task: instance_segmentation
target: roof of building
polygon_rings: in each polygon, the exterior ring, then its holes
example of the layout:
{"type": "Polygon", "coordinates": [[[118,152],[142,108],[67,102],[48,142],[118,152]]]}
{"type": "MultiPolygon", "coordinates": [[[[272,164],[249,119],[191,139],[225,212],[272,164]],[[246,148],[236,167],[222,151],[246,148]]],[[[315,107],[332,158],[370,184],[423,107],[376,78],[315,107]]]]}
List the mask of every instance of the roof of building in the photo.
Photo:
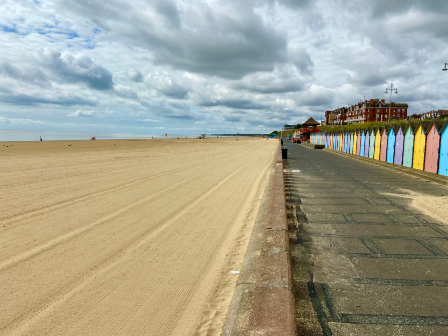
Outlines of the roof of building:
{"type": "MultiPolygon", "coordinates": [[[[403,107],[408,108],[408,104],[406,103],[397,103],[391,102],[394,104],[390,107],[403,107]]],[[[391,104],[387,103],[383,105],[386,107],[389,107],[390,105],[391,104]]]]}
{"type": "Polygon", "coordinates": [[[321,124],[319,123],[311,117],[312,118],[310,118],[304,123],[303,124],[303,125],[310,126],[316,126],[321,124]]]}

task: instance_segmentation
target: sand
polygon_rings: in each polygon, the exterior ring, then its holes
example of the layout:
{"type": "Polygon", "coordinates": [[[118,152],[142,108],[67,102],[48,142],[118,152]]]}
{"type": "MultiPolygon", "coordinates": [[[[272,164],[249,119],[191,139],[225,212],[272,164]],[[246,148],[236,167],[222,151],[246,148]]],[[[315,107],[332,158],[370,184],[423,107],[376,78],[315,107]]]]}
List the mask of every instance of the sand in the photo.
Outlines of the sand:
{"type": "Polygon", "coordinates": [[[447,214],[448,204],[448,197],[444,195],[437,196],[420,193],[405,189],[399,189],[402,194],[384,193],[382,194],[401,198],[406,198],[411,200],[410,206],[418,213],[422,213],[430,217],[435,219],[442,224],[448,225],[448,218],[447,214]]]}
{"type": "Polygon", "coordinates": [[[278,141],[263,139],[210,139],[74,141],[0,143],[0,335],[219,335],[224,321],[238,275],[230,274],[240,269],[278,141]]]}

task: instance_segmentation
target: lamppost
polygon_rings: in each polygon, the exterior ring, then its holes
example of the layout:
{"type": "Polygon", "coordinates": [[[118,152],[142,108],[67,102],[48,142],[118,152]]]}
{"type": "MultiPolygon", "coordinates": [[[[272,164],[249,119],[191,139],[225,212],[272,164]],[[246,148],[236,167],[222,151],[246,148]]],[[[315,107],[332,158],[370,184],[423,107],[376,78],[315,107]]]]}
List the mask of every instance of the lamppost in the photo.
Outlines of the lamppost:
{"type": "Polygon", "coordinates": [[[394,93],[398,94],[397,88],[394,88],[394,86],[392,82],[390,86],[391,87],[386,88],[385,94],[387,94],[390,90],[390,100],[389,111],[389,115],[388,120],[390,120],[391,104],[391,100],[392,92],[396,92],[394,93]]]}
{"type": "Polygon", "coordinates": [[[446,71],[448,70],[447,67],[448,63],[445,63],[445,65],[443,69],[441,70],[446,71]]]}

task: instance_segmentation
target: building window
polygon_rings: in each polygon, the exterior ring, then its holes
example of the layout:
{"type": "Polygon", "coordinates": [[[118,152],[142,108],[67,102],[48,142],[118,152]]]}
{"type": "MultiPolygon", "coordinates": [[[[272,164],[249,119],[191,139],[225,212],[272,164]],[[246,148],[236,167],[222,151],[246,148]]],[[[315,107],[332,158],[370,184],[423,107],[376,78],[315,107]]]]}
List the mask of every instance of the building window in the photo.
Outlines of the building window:
{"type": "Polygon", "coordinates": [[[379,118],[379,114],[377,114],[377,120],[379,118]]]}

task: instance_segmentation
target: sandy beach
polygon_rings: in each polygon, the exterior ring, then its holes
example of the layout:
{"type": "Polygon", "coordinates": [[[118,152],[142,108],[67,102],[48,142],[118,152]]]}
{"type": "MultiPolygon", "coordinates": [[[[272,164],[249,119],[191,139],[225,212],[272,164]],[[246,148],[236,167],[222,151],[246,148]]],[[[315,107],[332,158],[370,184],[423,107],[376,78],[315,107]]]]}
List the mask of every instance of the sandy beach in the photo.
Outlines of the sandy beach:
{"type": "Polygon", "coordinates": [[[239,271],[278,143],[274,140],[241,138],[206,139],[74,141],[0,143],[0,335],[180,335],[219,335],[223,324],[237,278],[231,271],[239,271]]]}

